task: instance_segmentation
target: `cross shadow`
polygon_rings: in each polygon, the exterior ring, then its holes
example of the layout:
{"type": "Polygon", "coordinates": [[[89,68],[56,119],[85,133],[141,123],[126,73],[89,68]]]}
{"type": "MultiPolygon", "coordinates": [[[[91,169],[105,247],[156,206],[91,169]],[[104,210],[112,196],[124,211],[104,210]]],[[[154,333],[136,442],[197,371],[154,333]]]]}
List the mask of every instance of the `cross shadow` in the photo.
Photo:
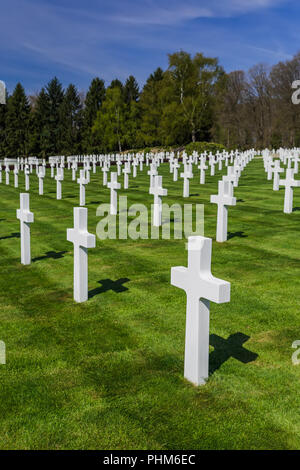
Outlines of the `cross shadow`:
{"type": "Polygon", "coordinates": [[[54,259],[58,259],[63,258],[63,255],[67,252],[65,251],[58,252],[50,251],[49,252],[45,252],[47,253],[43,256],[37,257],[33,259],[32,258],[32,262],[34,262],[46,259],[50,259],[50,258],[54,259]]]}
{"type": "Polygon", "coordinates": [[[12,233],[12,234],[8,236],[0,237],[0,240],[8,239],[13,238],[20,238],[20,233],[12,233]]]}
{"type": "Polygon", "coordinates": [[[194,197],[199,196],[199,194],[190,194],[190,197],[194,197]]]}
{"type": "Polygon", "coordinates": [[[101,202],[99,201],[92,201],[88,203],[87,204],[87,205],[92,204],[99,204],[100,206],[101,202]]]}
{"type": "Polygon", "coordinates": [[[117,293],[119,293],[127,291],[128,289],[127,287],[123,286],[123,284],[130,281],[130,279],[126,278],[121,278],[115,281],[114,281],[110,279],[104,279],[97,282],[103,285],[88,292],[88,298],[91,298],[99,294],[112,290],[117,293]]]}
{"type": "Polygon", "coordinates": [[[300,207],[294,207],[293,209],[293,213],[295,211],[300,211],[300,207]]]}
{"type": "Polygon", "coordinates": [[[246,202],[242,199],[237,199],[236,203],[237,202],[246,202]]]}
{"type": "Polygon", "coordinates": [[[231,335],[226,339],[214,334],[210,334],[210,345],[214,347],[214,351],[211,352],[209,356],[209,375],[213,374],[217,370],[230,358],[232,357],[241,362],[245,364],[257,360],[258,354],[252,352],[244,348],[243,344],[251,338],[247,335],[240,332],[231,335]]]}
{"type": "Polygon", "coordinates": [[[237,232],[228,232],[227,240],[228,238],[228,240],[235,237],[245,238],[249,236],[247,235],[245,235],[243,231],[239,231],[237,232]]]}

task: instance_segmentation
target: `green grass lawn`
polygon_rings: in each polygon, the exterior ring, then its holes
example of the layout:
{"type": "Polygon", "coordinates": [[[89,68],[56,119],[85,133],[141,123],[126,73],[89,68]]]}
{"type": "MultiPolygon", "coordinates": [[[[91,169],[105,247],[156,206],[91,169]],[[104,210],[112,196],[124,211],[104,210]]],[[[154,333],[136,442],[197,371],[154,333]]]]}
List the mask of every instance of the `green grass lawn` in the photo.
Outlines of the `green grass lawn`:
{"type": "MultiPolygon", "coordinates": [[[[284,190],[272,192],[272,182],[267,181],[261,159],[255,159],[245,169],[235,190],[237,206],[229,208],[229,240],[221,245],[213,241],[212,271],[215,276],[231,282],[231,302],[223,305],[211,304],[211,332],[210,379],[204,387],[194,387],[183,379],[186,296],[184,292],[170,285],[170,268],[188,263],[184,240],[97,240],[96,249],[89,250],[89,286],[92,296],[86,303],[76,304],[73,300],[73,245],[66,240],[66,229],[73,227],[73,206],[79,206],[79,186],[71,181],[71,172],[65,171],[62,201],[56,201],[56,182],[47,176],[44,186],[45,196],[38,196],[38,180],[35,174],[31,175],[30,204],[36,221],[31,226],[32,265],[20,265],[19,222],[16,218],[20,192],[24,190],[23,174],[19,179],[19,189],[1,184],[0,229],[1,270],[0,339],[7,344],[7,365],[0,365],[0,449],[300,449],[300,367],[291,363],[292,343],[300,338],[300,229],[300,210],[288,215],[283,213],[284,190]]],[[[211,194],[216,194],[218,180],[224,171],[208,176],[206,186],[200,186],[198,172],[191,185],[189,202],[205,204],[205,236],[215,238],[217,206],[209,203],[211,194]]],[[[99,203],[109,202],[109,190],[102,187],[102,173],[98,168],[86,190],[86,200],[89,213],[89,231],[95,234],[97,222],[96,210],[99,203]]],[[[151,204],[153,199],[149,194],[149,178],[144,170],[134,181],[131,176],[127,193],[129,205],[136,202],[151,204]]],[[[163,186],[169,190],[165,203],[186,202],[182,197],[182,179],[175,184],[166,164],[158,172],[163,175],[163,186]]],[[[295,188],[294,207],[300,209],[300,190],[295,188]]]]}

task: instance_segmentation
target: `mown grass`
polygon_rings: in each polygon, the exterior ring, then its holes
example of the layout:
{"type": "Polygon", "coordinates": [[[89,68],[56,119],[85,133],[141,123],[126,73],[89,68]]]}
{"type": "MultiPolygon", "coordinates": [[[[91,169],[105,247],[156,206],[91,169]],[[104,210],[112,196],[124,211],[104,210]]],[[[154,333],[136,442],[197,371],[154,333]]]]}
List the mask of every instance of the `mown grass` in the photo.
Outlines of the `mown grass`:
{"type": "MultiPolygon", "coordinates": [[[[185,240],[97,240],[97,248],[89,250],[89,286],[92,296],[85,304],[76,304],[73,300],[73,246],[66,239],[66,229],[73,226],[73,206],[78,205],[79,189],[66,171],[62,201],[55,200],[55,181],[48,176],[45,180],[45,196],[39,196],[37,176],[31,175],[30,201],[35,220],[31,227],[33,264],[25,267],[20,264],[19,222],[16,218],[20,192],[25,188],[22,175],[19,190],[1,183],[0,234],[1,268],[0,339],[6,342],[8,364],[0,366],[0,449],[296,449],[300,447],[300,400],[298,390],[300,367],[291,364],[292,342],[299,339],[300,261],[299,210],[290,215],[283,214],[283,189],[276,193],[267,179],[261,159],[255,159],[246,168],[235,191],[237,206],[229,209],[229,240],[223,244],[213,243],[212,270],[214,275],[231,282],[231,303],[219,305],[211,304],[211,377],[205,386],[196,388],[183,379],[186,294],[170,285],[170,267],[187,263],[185,240]]],[[[215,194],[220,173],[213,177],[207,176],[207,184],[200,187],[198,173],[192,181],[189,202],[205,204],[205,236],[215,238],[216,206],[209,203],[210,194],[215,194]]],[[[109,202],[109,190],[102,187],[102,175],[98,168],[86,190],[90,232],[96,233],[98,203],[109,202]]],[[[141,202],[150,207],[149,179],[145,171],[134,180],[130,176],[130,189],[118,193],[128,195],[128,203],[141,202]]],[[[182,197],[182,180],[174,184],[167,165],[160,168],[167,194],[164,203],[185,202],[182,197]]],[[[294,207],[300,207],[300,191],[294,191],[294,207]]]]}

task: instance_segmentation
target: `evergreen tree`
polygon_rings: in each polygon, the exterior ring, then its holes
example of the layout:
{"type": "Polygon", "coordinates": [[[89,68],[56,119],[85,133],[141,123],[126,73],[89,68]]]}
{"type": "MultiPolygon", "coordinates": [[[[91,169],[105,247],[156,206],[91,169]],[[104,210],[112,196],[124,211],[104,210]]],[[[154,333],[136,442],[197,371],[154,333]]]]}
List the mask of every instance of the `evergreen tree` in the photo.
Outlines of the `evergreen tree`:
{"type": "Polygon", "coordinates": [[[84,152],[93,152],[95,149],[93,144],[92,135],[92,127],[94,122],[105,98],[105,89],[104,80],[95,77],[92,81],[86,96],[85,102],[85,106],[83,112],[83,141],[82,146],[84,152]]]}
{"type": "Polygon", "coordinates": [[[49,103],[48,127],[49,133],[49,151],[50,155],[55,155],[60,153],[59,144],[60,137],[62,130],[62,123],[60,117],[60,110],[64,97],[64,92],[61,84],[55,76],[48,84],[46,87],[46,92],[48,97],[49,103]]]}
{"type": "Polygon", "coordinates": [[[164,74],[163,70],[161,68],[157,68],[149,77],[142,91],[139,102],[141,113],[141,128],[138,140],[147,146],[158,145],[161,143],[159,135],[160,122],[163,108],[162,97],[162,90],[164,74]]]}
{"type": "Polygon", "coordinates": [[[139,98],[140,93],[139,92],[139,87],[137,82],[134,76],[130,75],[126,81],[125,83],[124,90],[124,99],[127,104],[129,104],[132,102],[137,102],[139,98]]]}
{"type": "Polygon", "coordinates": [[[5,130],[7,146],[6,147],[6,156],[11,158],[15,157],[28,156],[29,129],[30,107],[23,86],[18,82],[11,97],[9,97],[7,105],[7,110],[5,124],[6,129],[5,130]]]}
{"type": "Polygon", "coordinates": [[[42,88],[36,100],[35,106],[32,115],[32,120],[30,138],[30,149],[33,154],[43,158],[50,154],[51,146],[49,123],[50,105],[49,98],[44,88],[42,88]]]}
{"type": "Polygon", "coordinates": [[[124,88],[122,82],[118,79],[113,79],[111,83],[108,88],[112,89],[118,87],[121,91],[123,94],[124,88]]]}
{"type": "Polygon", "coordinates": [[[70,155],[79,153],[80,149],[80,143],[82,119],[82,110],[80,97],[76,87],[72,84],[70,84],[65,93],[63,101],[60,108],[61,133],[60,138],[59,147],[64,155],[70,155]]]}

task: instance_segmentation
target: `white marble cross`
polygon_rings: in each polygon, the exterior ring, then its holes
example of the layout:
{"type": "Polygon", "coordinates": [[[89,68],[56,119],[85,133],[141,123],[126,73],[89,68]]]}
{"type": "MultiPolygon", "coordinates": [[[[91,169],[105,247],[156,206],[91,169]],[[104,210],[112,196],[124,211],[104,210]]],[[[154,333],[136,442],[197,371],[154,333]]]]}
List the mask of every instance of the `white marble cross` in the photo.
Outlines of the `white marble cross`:
{"type": "Polygon", "coordinates": [[[29,201],[29,193],[20,193],[20,209],[17,209],[17,217],[20,221],[20,230],[21,236],[20,234],[21,248],[21,263],[28,266],[31,262],[31,255],[30,232],[30,226],[29,224],[34,222],[34,213],[30,212],[29,201]]]}
{"type": "Polygon", "coordinates": [[[39,181],[39,195],[43,195],[43,180],[45,176],[45,167],[43,166],[39,167],[38,168],[37,174],[39,181]]]}
{"type": "Polygon", "coordinates": [[[76,161],[73,161],[72,164],[72,181],[75,181],[76,179],[76,172],[78,168],[78,165],[76,161]]]}
{"type": "Polygon", "coordinates": [[[273,178],[273,190],[278,192],[279,188],[280,173],[284,172],[284,169],[280,167],[280,160],[276,160],[274,166],[272,170],[274,175],[273,178]]]}
{"type": "Polygon", "coordinates": [[[118,176],[116,172],[112,172],[111,175],[111,180],[107,185],[108,188],[110,188],[110,214],[113,215],[117,215],[117,206],[118,208],[117,201],[117,190],[121,188],[121,184],[117,182],[117,178],[118,176]]]}
{"type": "Polygon", "coordinates": [[[227,169],[227,175],[224,175],[222,179],[225,181],[232,182],[235,188],[236,187],[238,186],[238,177],[235,172],[235,168],[232,166],[228,166],[227,169]]]}
{"type": "Polygon", "coordinates": [[[212,240],[201,236],[193,236],[188,238],[188,267],[175,267],[171,268],[171,284],[184,290],[187,296],[186,317],[185,354],[184,377],[195,385],[200,385],[205,383],[208,378],[209,372],[209,323],[210,301],[218,303],[230,302],[230,283],[216,278],[211,273],[211,262],[212,240]]]}
{"type": "Polygon", "coordinates": [[[132,164],[133,170],[133,178],[136,178],[137,174],[137,168],[139,164],[140,163],[136,160],[134,160],[132,164]]]}
{"type": "Polygon", "coordinates": [[[88,161],[84,163],[84,167],[85,173],[88,183],[90,182],[90,174],[91,166],[89,161],[88,161]]]}
{"type": "Polygon", "coordinates": [[[173,172],[173,180],[174,182],[178,180],[178,169],[180,168],[180,164],[179,164],[177,159],[174,159],[172,166],[173,172]]]}
{"type": "Polygon", "coordinates": [[[218,195],[211,195],[210,202],[218,205],[217,218],[217,223],[216,242],[223,242],[227,240],[228,211],[228,206],[232,206],[236,205],[236,199],[233,195],[233,188],[231,182],[221,180],[218,183],[218,195]]]}
{"type": "Polygon", "coordinates": [[[295,155],[294,158],[294,174],[297,174],[298,172],[298,171],[299,155],[295,155]]]}
{"type": "Polygon", "coordinates": [[[154,226],[158,227],[162,225],[162,196],[166,196],[167,194],[167,190],[162,188],[162,176],[158,175],[154,177],[154,185],[149,189],[149,193],[153,195],[154,195],[153,214],[153,226],[154,226]]]}
{"type": "Polygon", "coordinates": [[[54,178],[54,171],[55,163],[53,162],[50,163],[51,171],[51,178],[54,178]]]}
{"type": "Polygon", "coordinates": [[[14,166],[14,187],[17,188],[18,186],[18,178],[19,170],[19,166],[18,164],[14,166]]]}
{"type": "Polygon", "coordinates": [[[273,165],[273,161],[274,160],[270,159],[267,164],[267,180],[272,180],[273,165]]]}
{"type": "Polygon", "coordinates": [[[143,161],[144,157],[142,155],[139,160],[139,164],[140,172],[144,171],[143,170],[143,161]]]}
{"type": "Polygon", "coordinates": [[[84,206],[85,204],[85,185],[88,184],[88,180],[85,176],[85,171],[86,170],[82,169],[80,171],[80,178],[77,179],[77,182],[80,186],[80,206],[84,206]]]}
{"type": "Polygon", "coordinates": [[[117,175],[120,176],[121,176],[122,164],[121,160],[118,159],[116,163],[117,167],[117,175]]]}
{"type": "Polygon", "coordinates": [[[131,171],[130,165],[130,162],[125,162],[125,166],[123,170],[124,178],[124,189],[128,189],[129,178],[128,174],[129,175],[131,171]]]}
{"type": "Polygon", "coordinates": [[[9,185],[10,169],[9,165],[6,165],[5,169],[6,179],[6,185],[9,185]]]}
{"type": "Polygon", "coordinates": [[[153,186],[154,182],[154,177],[157,176],[158,172],[157,171],[156,166],[155,164],[151,164],[150,169],[147,173],[150,177],[150,189],[153,186]]]}
{"type": "Polygon", "coordinates": [[[293,209],[293,187],[299,187],[300,185],[300,180],[295,180],[293,176],[294,176],[294,170],[290,168],[289,167],[286,171],[286,178],[284,179],[280,179],[280,185],[284,185],[285,187],[284,209],[284,213],[292,213],[293,209]]]}
{"type": "Polygon", "coordinates": [[[209,164],[211,168],[210,176],[214,176],[215,174],[215,162],[214,157],[211,157],[209,163],[209,164]]]}
{"type": "Polygon", "coordinates": [[[206,164],[205,159],[201,159],[201,162],[199,166],[198,165],[198,169],[200,169],[200,184],[205,184],[205,171],[207,168],[206,164]]]}
{"type": "Polygon", "coordinates": [[[28,191],[29,191],[30,185],[30,169],[28,164],[26,164],[24,169],[25,177],[25,190],[28,191]]]}
{"type": "Polygon", "coordinates": [[[78,207],[74,207],[74,228],[70,229],[67,229],[67,240],[73,243],[74,247],[74,300],[77,302],[85,302],[88,298],[88,248],[94,248],[96,245],[96,241],[95,236],[87,231],[87,222],[88,212],[87,208],[78,207]]]}
{"type": "Polygon", "coordinates": [[[180,174],[180,177],[184,179],[183,194],[183,196],[184,198],[189,197],[189,179],[193,178],[193,174],[188,168],[188,166],[185,166],[184,172],[180,174]]]}
{"type": "Polygon", "coordinates": [[[103,186],[107,186],[107,174],[109,170],[107,164],[105,163],[101,170],[103,173],[103,186]]]}
{"type": "Polygon", "coordinates": [[[57,168],[57,173],[55,177],[56,183],[57,181],[56,190],[56,196],[57,200],[63,199],[62,198],[62,182],[64,178],[64,172],[63,168],[57,168]]]}

